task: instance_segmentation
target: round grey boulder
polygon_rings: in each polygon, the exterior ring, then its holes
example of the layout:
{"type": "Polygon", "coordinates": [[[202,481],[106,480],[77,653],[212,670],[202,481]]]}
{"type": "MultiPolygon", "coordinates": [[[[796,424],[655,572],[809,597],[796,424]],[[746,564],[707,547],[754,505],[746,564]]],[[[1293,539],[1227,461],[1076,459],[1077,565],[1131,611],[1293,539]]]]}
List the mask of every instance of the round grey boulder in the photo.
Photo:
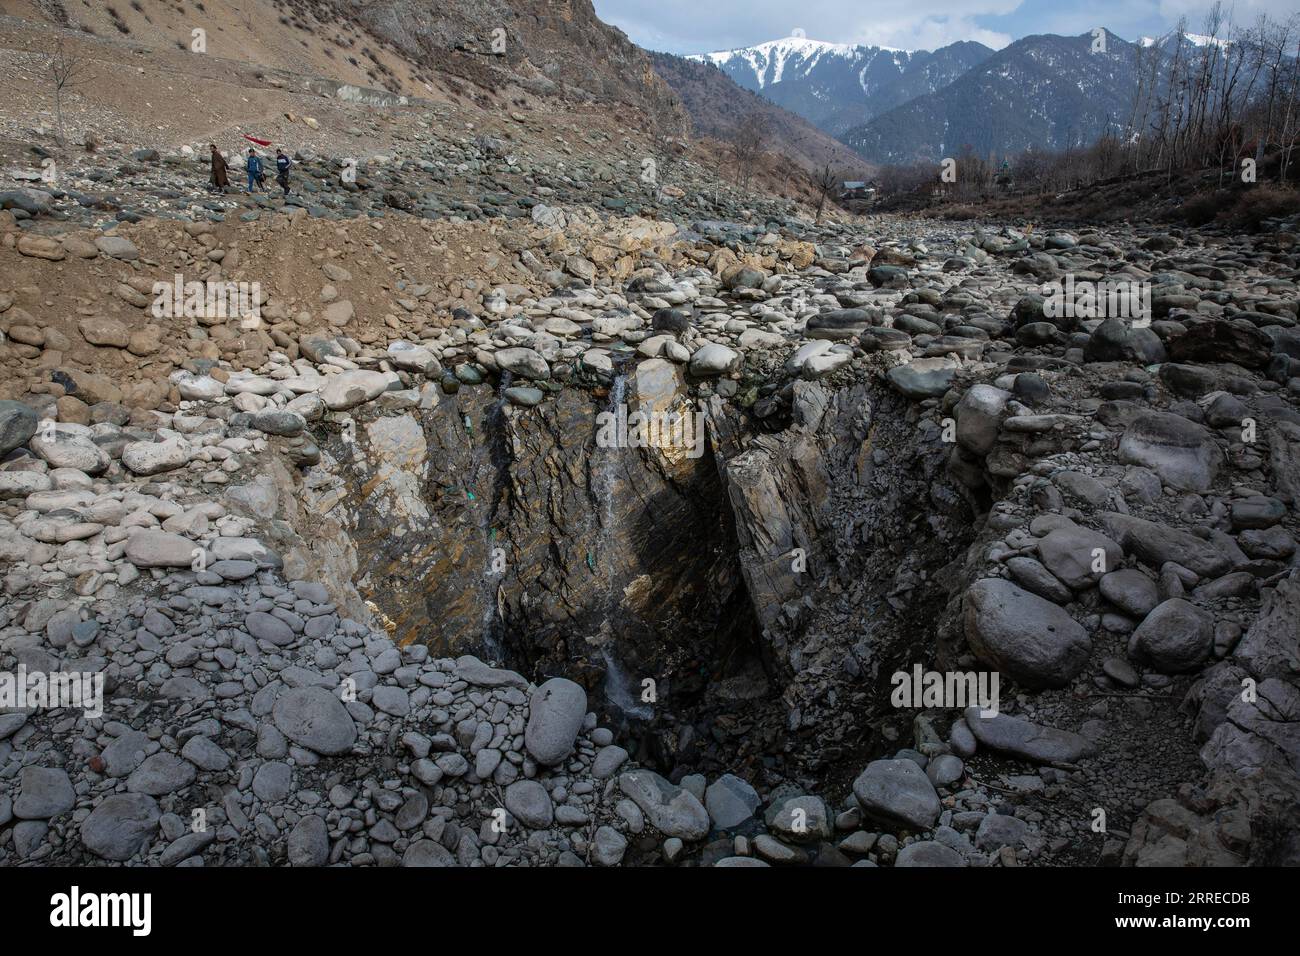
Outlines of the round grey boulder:
{"type": "Polygon", "coordinates": [[[987,578],[976,582],[965,594],[965,630],[968,641],[976,655],[1030,688],[1060,687],[1070,682],[1086,665],[1091,649],[1088,633],[1060,607],[1003,579],[987,578]]]}
{"type": "Polygon", "coordinates": [[[0,400],[0,458],[14,449],[26,445],[36,432],[38,425],[38,416],[32,408],[21,402],[9,400],[0,400]]]}
{"type": "Polygon", "coordinates": [[[627,840],[615,829],[607,825],[603,825],[596,830],[592,847],[592,857],[597,864],[604,866],[616,866],[621,862],[628,846],[627,840]]]}
{"type": "Polygon", "coordinates": [[[544,683],[533,693],[530,703],[530,714],[525,733],[525,747],[533,759],[544,766],[554,766],[564,760],[572,751],[586,714],[587,702],[585,691],[575,682],[562,678],[552,678],[544,683]]]}
{"type": "Polygon", "coordinates": [[[519,780],[507,787],[504,796],[505,808],[518,820],[527,827],[534,829],[545,829],[553,823],[554,813],[551,798],[542,784],[535,780],[519,780]]]}
{"type": "Polygon", "coordinates": [[[926,830],[933,826],[941,811],[941,803],[934,786],[924,772],[915,762],[905,759],[885,759],[871,762],[855,780],[852,787],[855,798],[865,814],[871,819],[916,830],[926,830]]]}
{"type": "Polygon", "coordinates": [[[1208,491],[1225,465],[1225,456],[1210,432],[1201,425],[1174,414],[1153,412],[1135,419],[1126,430],[1118,448],[1119,460],[1126,463],[1142,465],[1157,473],[1165,484],[1182,491],[1203,492],[1208,491]]]}
{"type": "Polygon", "coordinates": [[[1214,622],[1211,614],[1180,598],[1174,598],[1157,605],[1134,632],[1130,640],[1130,649],[1163,673],[1179,673],[1193,669],[1206,661],[1213,647],[1214,635],[1214,622]]]}
{"type": "Polygon", "coordinates": [[[323,818],[315,815],[308,815],[301,818],[289,835],[287,846],[289,865],[296,867],[321,867],[327,863],[330,849],[327,825],[323,818]]]}
{"type": "Polygon", "coordinates": [[[287,689],[277,697],[272,713],[274,725],[293,742],[321,755],[336,755],[349,752],[357,738],[356,726],[342,702],[327,690],[317,686],[287,689]]]}
{"type": "Polygon", "coordinates": [[[898,867],[963,867],[967,865],[961,855],[949,847],[934,841],[920,841],[908,845],[899,852],[894,865],[898,867]]]}
{"type": "Polygon", "coordinates": [[[193,783],[197,775],[196,767],[186,760],[165,751],[161,751],[146,758],[140,765],[127,779],[127,788],[129,792],[161,796],[183,789],[193,783]]]}
{"type": "Polygon", "coordinates": [[[274,615],[261,611],[253,611],[246,615],[245,622],[245,628],[256,638],[278,646],[284,646],[292,643],[295,635],[289,625],[274,615]]]}
{"type": "Polygon", "coordinates": [[[19,777],[18,795],[13,804],[13,815],[22,820],[46,820],[73,809],[76,804],[76,795],[67,772],[63,769],[30,766],[23,769],[19,777]]]}
{"type": "Polygon", "coordinates": [[[1103,574],[1119,567],[1124,557],[1123,550],[1116,542],[1102,534],[1080,526],[1069,525],[1053,530],[1037,542],[1041,563],[1055,576],[1076,591],[1084,590],[1097,584],[1103,574]]]}
{"type": "Polygon", "coordinates": [[[738,827],[752,819],[761,802],[757,793],[749,783],[731,774],[725,774],[707,788],[705,795],[705,805],[713,825],[720,829],[728,829],[738,827]]]}
{"type": "Polygon", "coordinates": [[[458,865],[454,856],[440,844],[428,839],[413,841],[402,858],[401,866],[406,867],[454,867],[458,865]]]}
{"type": "Polygon", "coordinates": [[[653,771],[637,770],[620,774],[619,787],[643,812],[653,826],[668,837],[676,837],[688,841],[702,839],[709,831],[709,816],[703,805],[690,791],[672,784],[653,771]]]}
{"type": "Polygon", "coordinates": [[[689,367],[691,374],[698,377],[716,377],[738,368],[742,359],[740,353],[724,345],[709,341],[691,356],[689,367]]]}
{"type": "Polygon", "coordinates": [[[82,823],[80,829],[81,840],[89,851],[104,859],[119,862],[128,860],[143,848],[158,830],[160,814],[157,802],[146,794],[127,793],[112,795],[103,800],[82,823]]]}
{"type": "Polygon", "coordinates": [[[1134,569],[1122,569],[1105,575],[1101,578],[1100,589],[1103,596],[1122,611],[1140,620],[1152,611],[1160,601],[1155,583],[1143,573],[1134,569]]]}

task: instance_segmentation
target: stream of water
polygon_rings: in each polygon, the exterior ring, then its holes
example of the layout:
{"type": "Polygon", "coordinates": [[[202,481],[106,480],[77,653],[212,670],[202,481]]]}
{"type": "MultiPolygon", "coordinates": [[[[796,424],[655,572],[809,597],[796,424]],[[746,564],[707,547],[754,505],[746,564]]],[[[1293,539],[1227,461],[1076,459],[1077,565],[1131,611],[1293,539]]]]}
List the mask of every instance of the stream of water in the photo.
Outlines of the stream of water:
{"type": "Polygon", "coordinates": [[[503,662],[505,653],[503,628],[498,599],[498,586],[505,573],[505,554],[504,541],[499,540],[495,524],[501,496],[504,492],[504,469],[509,466],[505,459],[505,390],[511,386],[512,376],[509,371],[502,371],[497,396],[484,418],[484,438],[490,465],[487,481],[480,483],[480,491],[487,487],[487,493],[482,495],[477,506],[480,513],[479,528],[485,554],[482,576],[483,605],[482,624],[482,645],[486,659],[498,663],[503,662]]]}
{"type": "MultiPolygon", "coordinates": [[[[640,701],[636,687],[618,657],[615,623],[619,601],[616,592],[616,575],[617,563],[613,551],[617,539],[614,533],[618,521],[617,502],[617,471],[629,450],[621,447],[596,448],[598,465],[592,488],[600,504],[600,515],[595,558],[600,562],[599,606],[603,613],[601,655],[605,664],[605,697],[608,704],[621,715],[628,718],[650,719],[652,709],[640,701]]],[[[618,418],[626,399],[627,376],[618,371],[610,388],[607,411],[618,418]]]]}

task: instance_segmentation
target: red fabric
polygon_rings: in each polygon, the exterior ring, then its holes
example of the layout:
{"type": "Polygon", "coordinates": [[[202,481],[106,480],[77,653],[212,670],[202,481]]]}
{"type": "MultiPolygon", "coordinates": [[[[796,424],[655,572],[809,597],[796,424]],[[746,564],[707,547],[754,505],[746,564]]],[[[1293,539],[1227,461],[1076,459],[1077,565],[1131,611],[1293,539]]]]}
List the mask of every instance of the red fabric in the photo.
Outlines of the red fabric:
{"type": "Polygon", "coordinates": [[[244,134],[244,138],[258,145],[265,147],[269,147],[273,141],[259,139],[247,134],[244,134]]]}

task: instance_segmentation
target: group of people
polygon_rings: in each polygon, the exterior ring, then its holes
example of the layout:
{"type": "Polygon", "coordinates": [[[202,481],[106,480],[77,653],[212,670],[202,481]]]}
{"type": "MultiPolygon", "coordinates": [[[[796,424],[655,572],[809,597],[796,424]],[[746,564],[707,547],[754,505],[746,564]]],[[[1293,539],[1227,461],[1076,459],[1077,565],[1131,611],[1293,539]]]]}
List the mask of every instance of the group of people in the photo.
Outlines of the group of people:
{"type": "MultiPolygon", "coordinates": [[[[247,175],[247,192],[265,191],[265,175],[263,171],[263,162],[255,148],[249,148],[245,163],[245,168],[247,175]]],[[[211,156],[211,167],[210,188],[216,191],[224,191],[229,184],[227,163],[215,144],[210,144],[211,156]]],[[[292,162],[283,151],[276,149],[276,180],[282,189],[286,198],[290,193],[289,172],[292,162]]]]}

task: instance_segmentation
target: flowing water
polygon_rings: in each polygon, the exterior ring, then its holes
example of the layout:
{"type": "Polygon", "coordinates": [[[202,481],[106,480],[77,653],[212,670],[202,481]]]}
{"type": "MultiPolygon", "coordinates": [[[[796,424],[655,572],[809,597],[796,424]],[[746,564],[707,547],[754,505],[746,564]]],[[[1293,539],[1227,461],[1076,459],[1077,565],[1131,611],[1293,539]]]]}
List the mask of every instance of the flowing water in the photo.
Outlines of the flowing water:
{"type": "MultiPolygon", "coordinates": [[[[608,559],[610,533],[616,520],[616,471],[622,457],[628,450],[616,447],[597,450],[600,460],[600,469],[595,483],[597,496],[602,500],[598,557],[607,567],[607,593],[611,587],[613,562],[608,559]]],[[[620,373],[615,378],[610,390],[608,411],[617,417],[625,400],[626,390],[626,376],[620,373]]]]}
{"type": "Polygon", "coordinates": [[[510,372],[502,371],[497,396],[484,417],[485,444],[488,451],[487,467],[476,470],[481,474],[486,471],[486,480],[479,486],[488,492],[478,501],[479,529],[485,554],[482,576],[482,643],[485,659],[497,663],[505,662],[504,627],[499,604],[498,587],[504,575],[505,545],[497,536],[496,518],[501,499],[505,491],[505,477],[509,465],[504,407],[506,390],[510,387],[512,376],[510,372]]]}
{"type": "MultiPolygon", "coordinates": [[[[650,719],[653,710],[641,701],[618,656],[617,612],[620,602],[616,590],[616,572],[618,563],[613,552],[618,537],[614,534],[619,519],[617,507],[617,474],[620,466],[626,467],[625,456],[634,452],[622,447],[596,448],[596,472],[593,478],[593,491],[600,504],[600,515],[595,558],[600,563],[599,607],[603,616],[601,624],[601,655],[605,664],[605,699],[609,705],[625,718],[650,719]]],[[[618,419],[622,414],[626,396],[627,378],[621,371],[616,374],[610,389],[607,411],[618,419]]]]}
{"type": "Polygon", "coordinates": [[[606,665],[604,689],[606,702],[623,717],[647,720],[653,717],[653,710],[650,705],[641,700],[633,683],[615,655],[612,643],[608,643],[602,649],[602,656],[606,665]]]}

